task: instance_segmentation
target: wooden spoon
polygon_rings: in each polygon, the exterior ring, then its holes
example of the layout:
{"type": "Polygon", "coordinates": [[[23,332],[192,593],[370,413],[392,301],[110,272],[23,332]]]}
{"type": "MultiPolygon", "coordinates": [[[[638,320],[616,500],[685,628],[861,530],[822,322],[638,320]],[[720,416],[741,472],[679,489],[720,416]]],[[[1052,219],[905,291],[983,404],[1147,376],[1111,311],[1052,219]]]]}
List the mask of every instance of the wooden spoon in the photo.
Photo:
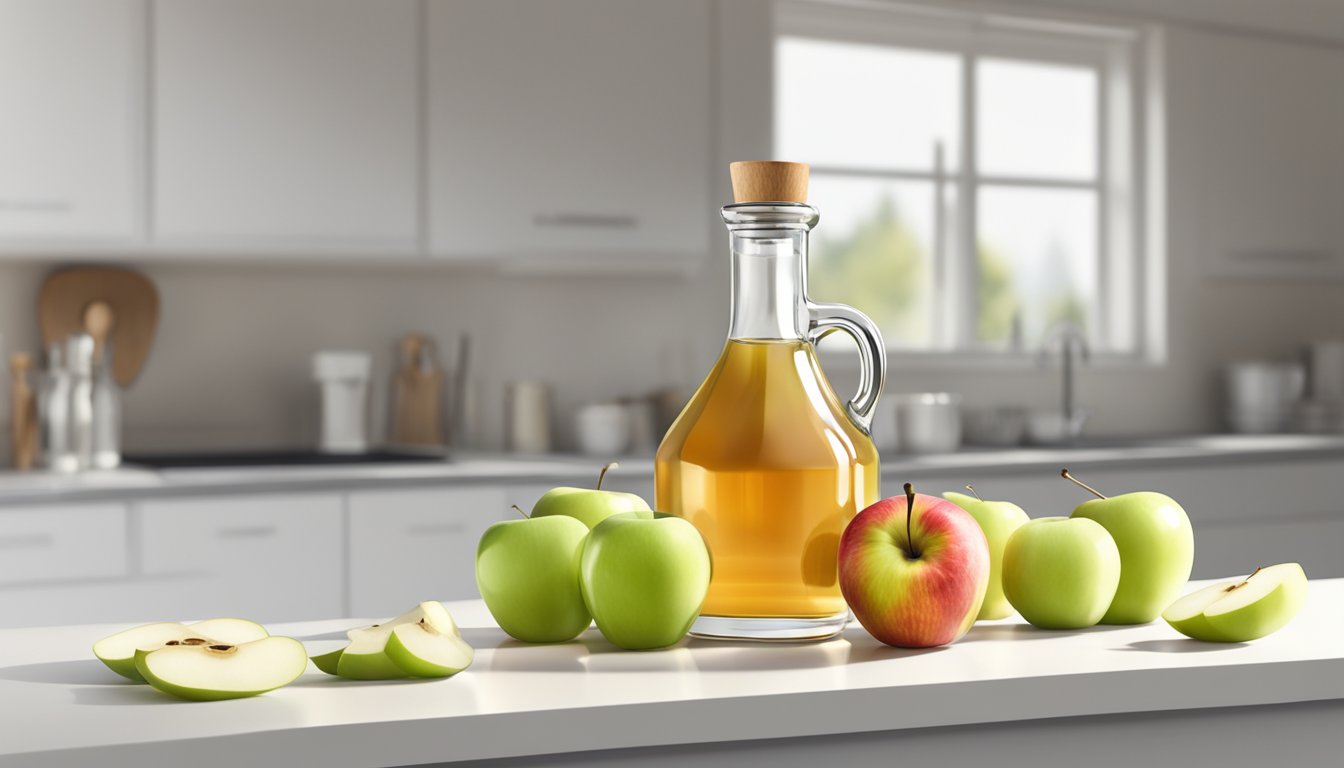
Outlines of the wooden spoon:
{"type": "Polygon", "coordinates": [[[116,320],[114,310],[109,303],[102,301],[93,301],[86,306],[83,313],[83,323],[85,330],[94,338],[94,362],[101,362],[104,354],[106,342],[112,331],[116,320]]]}

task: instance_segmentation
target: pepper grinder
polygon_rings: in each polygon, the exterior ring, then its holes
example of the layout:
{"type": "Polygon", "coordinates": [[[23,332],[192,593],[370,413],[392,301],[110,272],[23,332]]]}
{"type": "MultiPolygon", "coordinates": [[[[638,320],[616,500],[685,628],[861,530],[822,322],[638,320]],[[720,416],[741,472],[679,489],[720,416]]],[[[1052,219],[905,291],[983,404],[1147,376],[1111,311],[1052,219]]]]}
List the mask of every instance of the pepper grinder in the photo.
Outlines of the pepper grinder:
{"type": "Polygon", "coordinates": [[[12,355],[10,359],[12,382],[11,392],[12,426],[12,455],[15,468],[23,470],[32,469],[36,464],[39,448],[36,394],[30,382],[30,376],[33,360],[29,353],[21,352],[12,355]]]}

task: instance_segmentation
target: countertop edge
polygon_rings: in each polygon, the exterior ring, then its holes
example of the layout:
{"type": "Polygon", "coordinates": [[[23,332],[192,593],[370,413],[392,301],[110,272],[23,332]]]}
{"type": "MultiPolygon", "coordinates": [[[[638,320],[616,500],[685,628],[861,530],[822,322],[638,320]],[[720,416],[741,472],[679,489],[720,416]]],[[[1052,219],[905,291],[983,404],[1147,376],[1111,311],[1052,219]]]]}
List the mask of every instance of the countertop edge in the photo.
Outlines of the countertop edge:
{"type": "Polygon", "coordinates": [[[590,752],[603,750],[747,741],[1152,712],[1258,706],[1344,699],[1344,659],[1324,658],[1227,666],[1104,672],[839,691],[822,691],[600,706],[541,712],[520,712],[292,728],[168,741],[145,742],[4,755],[0,761],[21,760],[28,765],[61,765],[96,755],[105,765],[188,760],[195,766],[237,766],[241,760],[273,761],[284,755],[302,755],[305,761],[334,765],[405,765],[590,752]],[[910,719],[892,722],[892,712],[901,712],[910,719]],[[1024,713],[1021,703],[1030,701],[1032,709],[1024,713]],[[539,738],[519,739],[520,732],[539,738]]]}
{"type": "MultiPolygon", "coordinates": [[[[509,458],[481,460],[490,470],[465,462],[438,466],[426,464],[354,466],[348,472],[332,471],[258,469],[251,478],[238,479],[246,471],[234,469],[213,478],[210,471],[155,473],[156,482],[106,486],[5,488],[0,477],[0,513],[7,507],[78,502],[115,502],[147,499],[276,493],[347,492],[372,489],[515,484],[589,483],[592,470],[583,457],[559,456],[546,459],[554,464],[540,469],[534,460],[519,460],[519,469],[509,469],[509,458]]],[[[1195,466],[1344,461],[1344,439],[1336,446],[1277,447],[1261,449],[1214,449],[1175,442],[1128,446],[1008,451],[979,451],[927,456],[894,455],[882,463],[881,477],[961,478],[970,472],[990,476],[1014,473],[1100,466],[1124,468],[1180,465],[1195,466]]],[[[644,480],[653,476],[651,458],[628,459],[615,476],[644,480]]]]}

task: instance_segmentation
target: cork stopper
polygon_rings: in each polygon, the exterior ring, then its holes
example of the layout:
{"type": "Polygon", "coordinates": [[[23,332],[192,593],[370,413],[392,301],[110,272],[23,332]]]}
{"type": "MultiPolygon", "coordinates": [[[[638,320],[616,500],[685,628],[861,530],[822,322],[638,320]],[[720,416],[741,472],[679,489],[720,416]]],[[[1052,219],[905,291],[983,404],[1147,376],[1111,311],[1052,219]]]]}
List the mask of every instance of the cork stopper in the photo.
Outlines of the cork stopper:
{"type": "Polygon", "coordinates": [[[806,203],[810,168],[803,163],[776,161],[738,161],[729,164],[735,203],[772,202],[783,202],[806,203]]]}

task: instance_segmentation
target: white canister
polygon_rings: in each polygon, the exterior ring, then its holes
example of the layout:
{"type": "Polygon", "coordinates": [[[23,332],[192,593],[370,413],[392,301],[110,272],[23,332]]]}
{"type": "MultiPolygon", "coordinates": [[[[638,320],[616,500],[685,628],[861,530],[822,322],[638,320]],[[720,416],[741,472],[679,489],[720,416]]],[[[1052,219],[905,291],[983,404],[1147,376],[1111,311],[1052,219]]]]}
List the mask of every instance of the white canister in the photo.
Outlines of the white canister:
{"type": "Polygon", "coordinates": [[[367,425],[368,387],[371,369],[371,355],[366,352],[341,352],[325,351],[314,354],[312,362],[313,379],[321,386],[321,430],[318,450],[330,453],[359,453],[368,450],[367,425]]]}
{"type": "Polygon", "coordinates": [[[896,421],[899,449],[907,453],[943,453],[955,451],[960,445],[961,437],[960,396],[949,393],[896,394],[892,399],[896,401],[896,421]]]}
{"type": "Polygon", "coordinates": [[[576,413],[576,435],[579,449],[582,453],[592,456],[611,458],[619,456],[628,450],[631,437],[630,410],[622,403],[600,403],[582,406],[576,413]]]}
{"type": "Polygon", "coordinates": [[[1252,433],[1279,432],[1288,428],[1294,404],[1302,398],[1305,378],[1302,366],[1265,361],[1240,361],[1229,364],[1226,369],[1227,423],[1233,432],[1252,433]]]}
{"type": "Polygon", "coordinates": [[[509,385],[507,405],[508,437],[508,448],[515,453],[541,454],[551,451],[550,387],[547,383],[535,380],[514,381],[509,385]]]}

